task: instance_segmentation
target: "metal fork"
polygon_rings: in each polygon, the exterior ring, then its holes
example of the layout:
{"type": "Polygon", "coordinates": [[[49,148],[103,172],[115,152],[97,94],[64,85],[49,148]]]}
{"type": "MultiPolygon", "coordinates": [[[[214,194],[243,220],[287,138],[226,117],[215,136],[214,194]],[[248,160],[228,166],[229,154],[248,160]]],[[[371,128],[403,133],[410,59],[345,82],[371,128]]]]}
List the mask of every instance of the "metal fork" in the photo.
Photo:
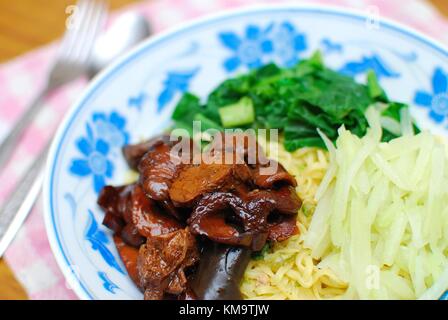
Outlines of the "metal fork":
{"type": "MultiPolygon", "coordinates": [[[[96,38],[99,33],[107,15],[106,3],[102,0],[80,0],[76,7],[75,27],[67,30],[65,34],[56,60],[49,74],[47,83],[45,87],[32,104],[26,113],[19,121],[0,147],[0,168],[4,166],[16,145],[23,131],[39,111],[46,95],[62,85],[86,73],[91,50],[96,38]]],[[[16,201],[7,201],[4,207],[0,209],[0,257],[1,257],[25,219],[35,201],[16,201]]],[[[23,199],[23,195],[30,193],[39,193],[43,175],[42,167],[46,159],[50,143],[47,144],[27,173],[18,184],[14,192],[8,199],[23,199]]]]}
{"type": "Polygon", "coordinates": [[[107,9],[106,3],[102,0],[79,0],[74,9],[72,18],[74,22],[72,26],[68,26],[67,30],[64,35],[56,60],[49,72],[48,78],[45,86],[41,91],[9,133],[0,146],[0,169],[3,169],[17,145],[20,138],[25,130],[40,111],[46,96],[59,87],[77,78],[86,72],[87,64],[94,42],[105,20],[107,9]]]}

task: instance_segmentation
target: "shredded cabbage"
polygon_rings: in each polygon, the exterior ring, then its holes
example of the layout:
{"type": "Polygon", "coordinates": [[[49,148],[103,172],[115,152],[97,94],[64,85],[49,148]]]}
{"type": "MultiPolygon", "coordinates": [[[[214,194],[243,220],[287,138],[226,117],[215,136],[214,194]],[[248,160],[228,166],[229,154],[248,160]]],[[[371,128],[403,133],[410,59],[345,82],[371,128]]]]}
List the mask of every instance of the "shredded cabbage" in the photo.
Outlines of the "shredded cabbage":
{"type": "Polygon", "coordinates": [[[335,148],[322,132],[320,133],[330,153],[330,165],[316,194],[317,206],[303,245],[311,250],[313,258],[320,261],[320,267],[329,268],[350,285],[344,298],[377,299],[437,299],[448,287],[448,150],[447,143],[427,132],[414,134],[407,115],[402,116],[401,130],[404,135],[387,143],[381,143],[381,127],[385,123],[375,108],[370,108],[367,113],[370,129],[362,139],[341,127],[335,148]]]}

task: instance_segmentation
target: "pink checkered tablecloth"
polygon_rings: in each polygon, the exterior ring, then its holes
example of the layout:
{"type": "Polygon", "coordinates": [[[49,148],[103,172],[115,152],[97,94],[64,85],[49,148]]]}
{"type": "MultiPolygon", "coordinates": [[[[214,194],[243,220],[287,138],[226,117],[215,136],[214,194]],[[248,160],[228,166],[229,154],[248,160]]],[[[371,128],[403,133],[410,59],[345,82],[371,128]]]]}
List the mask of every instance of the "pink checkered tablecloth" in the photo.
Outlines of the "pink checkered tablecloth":
{"type": "MultiPolygon", "coordinates": [[[[50,249],[44,226],[42,202],[41,198],[5,255],[6,260],[25,289],[31,299],[76,299],[75,295],[67,285],[58,267],[50,249]]],[[[6,63],[0,66],[0,140],[7,133],[43,84],[45,73],[55,52],[56,44],[51,44],[6,63]]],[[[61,89],[48,99],[43,110],[25,134],[8,166],[0,176],[0,201],[4,200],[14,187],[16,182],[25,171],[45,143],[52,135],[58,124],[71,104],[81,93],[86,84],[85,80],[80,80],[61,89]]],[[[351,7],[368,11],[373,6],[377,7],[381,16],[385,16],[407,24],[423,32],[448,44],[448,24],[430,4],[423,0],[316,0],[311,2],[351,7]]],[[[137,4],[120,11],[138,10],[148,17],[156,32],[201,15],[225,9],[251,4],[283,1],[218,0],[149,0],[137,4]]],[[[298,4],[304,1],[293,1],[298,4]]]]}

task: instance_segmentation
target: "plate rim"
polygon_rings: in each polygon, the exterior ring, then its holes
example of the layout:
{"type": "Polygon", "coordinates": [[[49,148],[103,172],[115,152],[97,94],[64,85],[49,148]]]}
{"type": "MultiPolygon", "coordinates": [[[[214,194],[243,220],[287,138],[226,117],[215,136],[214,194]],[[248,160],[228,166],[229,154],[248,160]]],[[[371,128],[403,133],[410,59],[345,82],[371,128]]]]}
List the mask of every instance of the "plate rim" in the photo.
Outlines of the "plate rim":
{"type": "MultiPolygon", "coordinates": [[[[88,99],[100,86],[108,78],[157,44],[183,33],[188,33],[191,29],[204,26],[213,22],[260,12],[272,11],[302,11],[331,14],[352,19],[364,19],[368,18],[365,11],[333,5],[313,4],[259,4],[224,10],[217,13],[207,14],[201,17],[185,22],[181,22],[147,39],[124,55],[101,72],[84,88],[79,96],[70,107],[58,128],[51,144],[45,167],[43,191],[44,210],[43,214],[46,232],[53,255],[67,283],[79,298],[83,300],[92,300],[96,298],[83,284],[81,279],[74,273],[64,250],[60,242],[60,238],[54,222],[54,211],[52,207],[52,190],[51,186],[54,175],[54,169],[60,145],[71,123],[88,99]]],[[[409,26],[389,18],[379,17],[378,21],[380,26],[401,33],[429,46],[448,58],[448,47],[439,41],[409,26]]]]}

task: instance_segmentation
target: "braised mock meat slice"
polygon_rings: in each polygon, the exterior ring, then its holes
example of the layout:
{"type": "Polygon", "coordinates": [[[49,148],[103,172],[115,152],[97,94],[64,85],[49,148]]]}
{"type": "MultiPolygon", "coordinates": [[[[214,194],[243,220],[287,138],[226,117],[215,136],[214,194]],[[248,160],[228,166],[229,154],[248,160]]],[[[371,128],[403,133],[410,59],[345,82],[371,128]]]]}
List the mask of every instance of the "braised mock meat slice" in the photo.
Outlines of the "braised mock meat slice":
{"type": "Polygon", "coordinates": [[[209,164],[201,163],[200,165],[190,166],[180,171],[179,175],[173,182],[169,191],[170,198],[176,206],[192,206],[196,200],[204,194],[218,189],[222,186],[228,184],[233,178],[232,165],[214,164],[209,164]]]}
{"type": "Polygon", "coordinates": [[[267,165],[270,160],[265,155],[262,148],[258,143],[255,135],[244,133],[223,133],[221,132],[213,136],[213,140],[210,149],[212,149],[214,153],[234,153],[235,157],[243,159],[246,163],[250,165],[261,164],[267,165]]]}
{"type": "MultiPolygon", "coordinates": [[[[291,216],[294,221],[301,204],[300,200],[292,187],[286,186],[276,190],[253,190],[247,193],[240,191],[239,197],[235,193],[223,192],[212,192],[205,195],[199,200],[187,222],[190,227],[193,234],[205,236],[212,240],[223,244],[244,246],[249,247],[256,251],[262,248],[270,232],[270,228],[276,227],[282,220],[270,223],[268,219],[271,214],[291,216]]],[[[271,238],[280,238],[285,239],[297,232],[296,228],[289,228],[290,224],[282,225],[276,228],[271,238]],[[283,229],[285,234],[280,234],[283,229]]]]}
{"type": "Polygon", "coordinates": [[[119,234],[125,243],[136,248],[138,248],[145,242],[145,238],[138,232],[138,230],[135,225],[131,224],[126,224],[119,234]]]}
{"type": "Polygon", "coordinates": [[[114,215],[110,213],[106,213],[103,219],[103,225],[112,230],[115,234],[119,234],[125,226],[126,225],[123,219],[119,218],[114,215]]]}
{"type": "Polygon", "coordinates": [[[126,203],[127,199],[127,195],[132,191],[133,185],[126,185],[124,186],[115,187],[113,186],[106,186],[101,190],[97,201],[98,205],[102,208],[105,213],[110,213],[119,217],[122,217],[124,211],[127,205],[126,203]]]}
{"type": "Polygon", "coordinates": [[[170,215],[164,214],[153,200],[149,199],[143,191],[140,185],[135,185],[135,186],[131,194],[131,205],[130,209],[132,213],[131,217],[132,223],[136,228],[138,230],[139,234],[145,237],[156,236],[174,231],[182,228],[180,223],[170,215]]]}
{"type": "Polygon", "coordinates": [[[201,196],[212,191],[226,191],[234,189],[239,185],[243,184],[251,179],[251,171],[245,163],[238,164],[202,163],[201,164],[184,168],[174,180],[169,191],[170,198],[176,206],[180,207],[185,206],[189,207],[194,205],[201,196]]]}
{"type": "Polygon", "coordinates": [[[269,189],[265,190],[261,189],[256,189],[249,192],[245,194],[243,193],[239,195],[247,202],[253,202],[257,199],[266,200],[272,201],[275,205],[274,207],[277,212],[288,215],[296,215],[301,206],[301,201],[296,192],[294,188],[286,185],[281,187],[277,189],[269,189]]]}
{"type": "Polygon", "coordinates": [[[121,217],[125,211],[127,206],[128,196],[132,191],[134,184],[128,184],[130,185],[116,186],[105,185],[99,194],[97,202],[104,212],[109,212],[118,216],[121,217]]]}
{"type": "MultiPolygon", "coordinates": [[[[266,228],[268,232],[268,240],[273,241],[282,241],[298,233],[298,229],[296,225],[296,217],[301,205],[301,201],[293,187],[289,186],[284,186],[278,189],[260,190],[254,190],[242,197],[251,206],[259,201],[268,201],[273,203],[272,210],[268,213],[267,218],[262,223],[266,222],[266,228]]],[[[254,223],[259,223],[256,219],[254,223]]]]}
{"type": "Polygon", "coordinates": [[[104,225],[113,230],[115,234],[120,235],[123,241],[132,246],[137,248],[144,243],[146,237],[168,233],[176,230],[182,228],[181,224],[171,216],[162,212],[155,202],[147,197],[139,184],[131,184],[131,185],[118,187],[107,186],[101,191],[98,203],[106,213],[103,222],[104,225]]]}
{"type": "Polygon", "coordinates": [[[275,208],[275,203],[272,199],[260,197],[254,197],[248,201],[244,201],[234,193],[214,192],[204,196],[198,203],[187,222],[189,225],[193,234],[206,236],[210,239],[217,242],[232,245],[236,245],[249,247],[256,251],[262,248],[266,240],[268,234],[267,225],[267,217],[275,208]]]}
{"type": "Polygon", "coordinates": [[[284,186],[278,189],[271,189],[270,191],[272,199],[276,202],[276,211],[283,214],[296,215],[301,207],[302,203],[296,192],[294,187],[290,186],[284,186]]]}
{"type": "Polygon", "coordinates": [[[274,213],[275,217],[272,221],[268,222],[268,241],[278,242],[286,240],[292,236],[298,234],[299,232],[297,225],[295,216],[277,215],[274,213]]]}
{"type": "Polygon", "coordinates": [[[257,186],[264,189],[268,189],[275,188],[279,186],[288,185],[295,187],[297,186],[296,180],[292,175],[288,173],[280,163],[271,160],[270,166],[256,164],[252,171],[254,183],[257,186]],[[272,173],[268,172],[275,168],[277,169],[272,173]]]}
{"type": "Polygon", "coordinates": [[[159,201],[158,203],[164,212],[169,214],[174,217],[179,221],[180,221],[184,222],[189,214],[190,210],[187,208],[179,208],[175,207],[170,198],[169,200],[159,201]]]}
{"type": "MultiPolygon", "coordinates": [[[[255,136],[249,134],[239,133],[233,134],[220,134],[214,137],[211,148],[212,150],[208,156],[217,158],[226,156],[226,160],[233,159],[233,163],[244,163],[252,168],[250,173],[245,177],[253,179],[253,183],[260,188],[268,189],[284,185],[290,185],[296,187],[297,183],[294,177],[287,172],[281,164],[276,161],[266,157],[261,147],[257,142],[255,136]]],[[[230,163],[228,162],[220,162],[223,163],[230,163]]]]}
{"type": "Polygon", "coordinates": [[[214,241],[221,243],[232,245],[240,245],[248,247],[252,245],[253,235],[245,231],[239,216],[249,215],[241,199],[232,193],[214,192],[205,195],[198,203],[187,222],[193,234],[205,236],[214,241]],[[233,224],[229,223],[230,218],[234,219],[233,224]],[[238,229],[237,222],[240,226],[238,229]]]}
{"type": "Polygon", "coordinates": [[[149,237],[145,245],[141,245],[137,261],[137,266],[140,282],[140,286],[144,291],[144,295],[145,299],[152,300],[162,299],[166,293],[176,295],[182,294],[187,289],[187,278],[184,270],[194,265],[199,260],[199,253],[194,236],[185,228],[164,235],[149,237]]]}
{"type": "Polygon", "coordinates": [[[126,210],[130,205],[130,195],[135,185],[128,185],[126,186],[121,186],[117,187],[111,186],[106,186],[101,190],[97,201],[98,205],[102,208],[105,213],[105,216],[103,220],[103,224],[107,227],[112,230],[116,233],[120,233],[123,228],[126,224],[125,218],[126,210]]]}
{"type": "Polygon", "coordinates": [[[174,163],[170,155],[171,147],[170,145],[162,142],[156,144],[153,148],[144,155],[139,164],[138,168],[140,175],[140,182],[146,194],[152,199],[158,201],[163,201],[169,199],[168,191],[179,165],[174,163]]]}
{"type": "Polygon", "coordinates": [[[138,249],[128,245],[122,240],[120,236],[114,235],[113,239],[118,252],[123,263],[129,275],[135,284],[139,286],[140,284],[137,267],[137,260],[139,251],[138,249]]]}
{"type": "Polygon", "coordinates": [[[123,155],[128,164],[131,169],[137,170],[139,162],[146,153],[156,144],[161,142],[166,143],[170,143],[170,137],[167,135],[160,135],[140,143],[129,145],[123,146],[122,151],[123,155]]]}
{"type": "Polygon", "coordinates": [[[152,199],[156,201],[170,201],[169,194],[169,189],[175,176],[183,166],[190,163],[194,153],[193,150],[195,146],[193,141],[189,139],[182,139],[176,143],[167,143],[160,141],[153,145],[150,150],[146,153],[140,161],[138,168],[140,175],[140,182],[146,194],[152,199]]]}

